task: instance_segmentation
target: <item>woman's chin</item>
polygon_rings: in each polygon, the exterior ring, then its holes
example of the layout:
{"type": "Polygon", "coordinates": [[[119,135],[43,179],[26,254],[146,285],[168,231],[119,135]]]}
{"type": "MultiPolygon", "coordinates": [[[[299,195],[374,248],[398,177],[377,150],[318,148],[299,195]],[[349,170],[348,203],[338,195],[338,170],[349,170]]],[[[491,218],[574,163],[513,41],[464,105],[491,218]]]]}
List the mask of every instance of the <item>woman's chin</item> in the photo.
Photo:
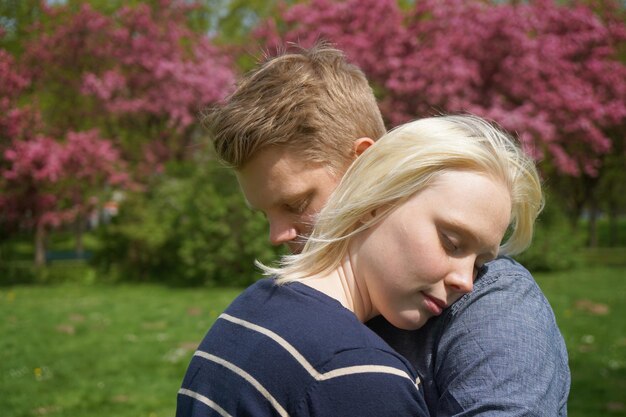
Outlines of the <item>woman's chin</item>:
{"type": "Polygon", "coordinates": [[[426,323],[427,319],[424,315],[419,312],[404,312],[400,314],[393,317],[385,317],[389,323],[395,327],[400,329],[409,331],[416,330],[420,328],[426,323]]]}

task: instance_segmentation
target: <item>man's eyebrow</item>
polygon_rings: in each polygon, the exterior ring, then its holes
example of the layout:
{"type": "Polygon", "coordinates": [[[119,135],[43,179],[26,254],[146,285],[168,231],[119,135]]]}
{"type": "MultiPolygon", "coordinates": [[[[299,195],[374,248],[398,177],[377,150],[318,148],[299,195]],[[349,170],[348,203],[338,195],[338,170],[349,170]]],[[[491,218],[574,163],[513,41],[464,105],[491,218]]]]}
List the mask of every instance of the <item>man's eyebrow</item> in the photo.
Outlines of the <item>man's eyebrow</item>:
{"type": "Polygon", "coordinates": [[[283,205],[283,204],[291,206],[291,205],[298,204],[311,198],[313,194],[313,190],[304,190],[306,191],[299,192],[291,195],[281,196],[274,201],[274,205],[283,205]]]}
{"type": "MultiPolygon", "coordinates": [[[[299,203],[308,199],[312,197],[314,193],[314,190],[306,190],[293,195],[279,196],[270,203],[270,206],[291,205],[295,203],[299,203]]],[[[244,195],[244,200],[245,204],[250,210],[255,211],[263,211],[252,204],[244,195]]]]}
{"type": "Polygon", "coordinates": [[[279,199],[280,202],[288,204],[301,202],[309,198],[313,195],[313,190],[305,190],[305,191],[279,199]]]}

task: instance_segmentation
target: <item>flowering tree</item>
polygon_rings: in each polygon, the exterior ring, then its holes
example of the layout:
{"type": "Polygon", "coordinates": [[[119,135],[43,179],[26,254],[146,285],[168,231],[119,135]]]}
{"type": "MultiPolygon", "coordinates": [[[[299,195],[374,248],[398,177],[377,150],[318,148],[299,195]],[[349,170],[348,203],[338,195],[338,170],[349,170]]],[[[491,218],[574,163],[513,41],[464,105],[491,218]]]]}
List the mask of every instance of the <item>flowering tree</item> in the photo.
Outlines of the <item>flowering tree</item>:
{"type": "Polygon", "coordinates": [[[28,110],[16,107],[17,98],[29,83],[28,78],[19,72],[16,68],[15,61],[12,56],[4,50],[0,49],[0,78],[2,81],[0,84],[0,150],[7,144],[10,138],[24,136],[24,129],[26,128],[28,116],[28,110]]]}
{"type": "Polygon", "coordinates": [[[387,119],[394,124],[438,112],[469,112],[493,119],[512,131],[519,131],[524,145],[538,158],[549,159],[560,173],[573,176],[597,174],[602,156],[612,149],[612,139],[605,133],[626,120],[626,66],[616,58],[617,47],[626,40],[626,27],[621,19],[612,19],[608,13],[603,19],[585,5],[564,7],[551,0],[496,5],[480,1],[448,0],[420,0],[405,17],[394,0],[349,0],[341,2],[315,0],[287,9],[281,16],[287,28],[282,34],[277,31],[275,22],[267,22],[257,33],[274,43],[281,40],[310,44],[321,37],[337,43],[366,73],[373,83],[382,89],[382,108],[387,119]]]}
{"type": "Polygon", "coordinates": [[[255,31],[255,36],[262,41],[270,52],[277,47],[290,41],[306,47],[313,45],[317,40],[326,40],[336,44],[367,74],[369,80],[379,87],[383,87],[389,74],[389,69],[400,63],[397,58],[402,55],[402,40],[405,36],[406,30],[404,24],[405,17],[396,0],[348,0],[344,1],[324,0],[313,0],[306,3],[297,4],[288,8],[284,8],[278,18],[264,20],[255,31]]]}
{"type": "Polygon", "coordinates": [[[4,152],[4,169],[0,179],[3,191],[0,201],[0,207],[9,221],[18,222],[23,226],[35,228],[35,263],[40,266],[45,262],[45,240],[48,229],[84,217],[85,213],[97,202],[97,198],[105,186],[120,187],[128,185],[128,178],[119,154],[110,141],[101,138],[96,130],[87,132],[69,132],[65,143],[60,143],[52,138],[40,135],[28,140],[15,140],[4,152]]]}
{"type": "Polygon", "coordinates": [[[202,12],[196,3],[180,0],[156,0],[149,3],[137,3],[104,13],[86,3],[72,2],[62,5],[41,4],[39,18],[23,37],[19,57],[15,58],[5,51],[0,51],[0,180],[3,227],[9,227],[9,222],[36,229],[37,262],[43,262],[45,234],[50,227],[73,221],[77,228],[77,250],[81,250],[81,232],[87,210],[108,187],[149,182],[151,176],[160,171],[167,161],[186,158],[198,133],[195,121],[200,110],[223,98],[234,81],[231,57],[211,43],[205,33],[197,31],[190,19],[202,12]]]}
{"type": "Polygon", "coordinates": [[[194,32],[188,25],[187,14],[199,6],[189,2],[164,0],[154,7],[144,4],[122,7],[111,15],[106,15],[83,3],[76,13],[71,8],[54,6],[48,9],[49,18],[34,28],[34,36],[27,46],[23,61],[34,81],[46,117],[52,127],[65,131],[69,129],[98,127],[109,136],[118,139],[127,158],[153,161],[148,170],[153,170],[170,158],[182,158],[192,140],[196,126],[194,122],[200,109],[223,98],[234,81],[231,58],[212,44],[204,34],[194,32]]]}
{"type": "Polygon", "coordinates": [[[350,59],[364,70],[379,97],[384,116],[393,125],[415,118],[445,112],[469,112],[494,120],[509,131],[517,132],[526,150],[542,163],[542,168],[569,203],[573,221],[577,221],[584,206],[594,213],[598,204],[597,187],[601,174],[615,165],[606,161],[624,160],[624,142],[626,135],[626,66],[618,54],[625,49],[626,24],[617,2],[607,0],[600,8],[592,9],[593,2],[564,5],[554,0],[536,0],[528,2],[493,3],[480,0],[419,0],[408,10],[401,9],[395,0],[313,0],[285,9],[278,19],[266,21],[255,33],[271,45],[294,41],[308,46],[319,39],[329,40],[345,51],[350,59]]]}

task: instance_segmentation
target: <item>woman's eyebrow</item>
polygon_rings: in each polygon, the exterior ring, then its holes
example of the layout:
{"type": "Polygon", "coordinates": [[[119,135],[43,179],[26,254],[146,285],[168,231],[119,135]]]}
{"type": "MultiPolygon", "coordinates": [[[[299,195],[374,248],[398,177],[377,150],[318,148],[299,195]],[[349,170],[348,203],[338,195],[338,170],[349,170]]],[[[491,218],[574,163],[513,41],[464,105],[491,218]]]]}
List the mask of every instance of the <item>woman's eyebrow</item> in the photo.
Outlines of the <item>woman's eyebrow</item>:
{"type": "Polygon", "coordinates": [[[483,239],[481,239],[480,234],[473,230],[472,226],[456,219],[448,219],[444,221],[444,229],[450,229],[450,232],[457,234],[464,239],[469,240],[474,245],[483,247],[486,249],[485,253],[494,258],[498,255],[500,242],[496,245],[489,245],[485,244],[483,239]]]}

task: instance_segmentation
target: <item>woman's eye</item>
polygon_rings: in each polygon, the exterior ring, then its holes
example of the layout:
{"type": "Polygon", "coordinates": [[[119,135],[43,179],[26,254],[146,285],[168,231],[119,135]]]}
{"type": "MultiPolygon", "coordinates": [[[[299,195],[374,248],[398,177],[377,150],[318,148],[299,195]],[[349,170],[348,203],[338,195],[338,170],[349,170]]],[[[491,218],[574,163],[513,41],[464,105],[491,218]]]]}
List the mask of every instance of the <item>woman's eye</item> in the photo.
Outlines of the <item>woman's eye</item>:
{"type": "Polygon", "coordinates": [[[458,250],[458,245],[454,242],[452,238],[451,238],[447,235],[443,234],[442,237],[443,242],[446,249],[453,252],[458,250]]]}

